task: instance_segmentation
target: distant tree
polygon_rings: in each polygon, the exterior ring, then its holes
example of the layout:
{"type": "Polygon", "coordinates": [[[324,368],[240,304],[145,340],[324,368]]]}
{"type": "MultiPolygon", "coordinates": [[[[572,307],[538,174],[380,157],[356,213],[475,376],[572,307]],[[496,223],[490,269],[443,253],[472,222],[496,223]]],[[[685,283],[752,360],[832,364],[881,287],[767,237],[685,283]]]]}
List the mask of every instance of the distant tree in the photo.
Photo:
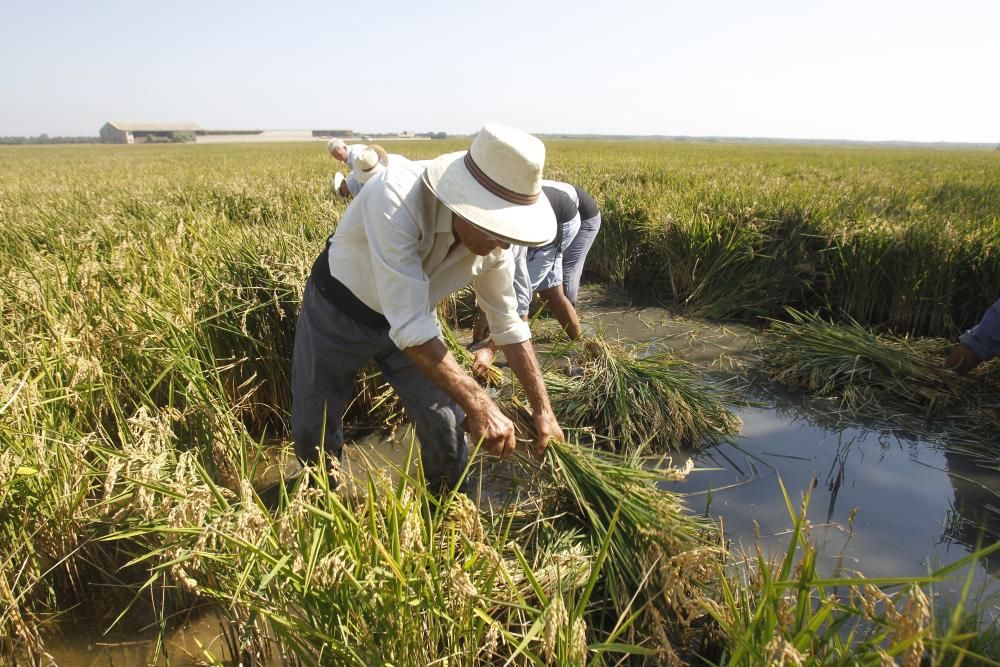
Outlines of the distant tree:
{"type": "Polygon", "coordinates": [[[446,134],[448,133],[441,131],[443,132],[437,132],[432,134],[431,137],[433,139],[446,139],[448,135],[446,134]]]}
{"type": "Polygon", "coordinates": [[[10,136],[0,137],[0,145],[16,145],[39,144],[67,144],[100,143],[100,137],[94,136],[59,136],[51,137],[46,134],[42,134],[34,137],[16,136],[10,136]]]}
{"type": "Polygon", "coordinates": [[[176,143],[189,142],[194,142],[196,139],[194,132],[184,131],[178,131],[172,133],[171,140],[176,143]]]}

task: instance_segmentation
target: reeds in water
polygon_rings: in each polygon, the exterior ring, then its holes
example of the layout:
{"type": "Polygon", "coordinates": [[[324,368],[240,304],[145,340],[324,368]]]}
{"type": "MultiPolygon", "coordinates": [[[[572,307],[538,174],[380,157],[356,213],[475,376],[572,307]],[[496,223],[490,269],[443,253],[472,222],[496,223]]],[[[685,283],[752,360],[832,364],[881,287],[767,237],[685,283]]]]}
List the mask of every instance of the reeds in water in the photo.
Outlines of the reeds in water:
{"type": "Polygon", "coordinates": [[[821,665],[870,666],[898,665],[913,667],[968,664],[997,665],[996,653],[984,655],[976,651],[990,652],[993,648],[977,640],[975,632],[961,632],[963,627],[979,628],[980,611],[968,595],[977,560],[998,549],[997,545],[977,551],[924,577],[900,577],[866,578],[859,574],[823,573],[807,515],[810,497],[808,491],[795,509],[784,486],[780,486],[792,523],[786,550],[775,560],[767,560],[759,543],[735,565],[717,567],[718,598],[707,606],[721,632],[721,644],[713,648],[703,644],[703,654],[712,664],[746,667],[762,665],[821,665]],[[945,624],[935,617],[932,585],[952,577],[963,568],[969,568],[965,584],[957,600],[951,600],[950,618],[945,624]]]}

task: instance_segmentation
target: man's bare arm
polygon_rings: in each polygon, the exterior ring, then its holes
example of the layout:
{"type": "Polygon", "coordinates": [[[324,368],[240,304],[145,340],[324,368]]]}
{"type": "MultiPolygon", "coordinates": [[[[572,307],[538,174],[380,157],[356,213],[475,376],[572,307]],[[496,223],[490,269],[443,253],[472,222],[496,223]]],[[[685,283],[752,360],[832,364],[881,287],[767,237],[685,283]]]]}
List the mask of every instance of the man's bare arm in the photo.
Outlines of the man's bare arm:
{"type": "Polygon", "coordinates": [[[535,450],[540,453],[546,448],[550,439],[563,441],[565,437],[551,407],[539,365],[530,340],[524,342],[502,346],[507,363],[516,375],[527,395],[531,405],[536,429],[535,450]]]}
{"type": "Polygon", "coordinates": [[[555,317],[571,340],[578,340],[582,335],[582,330],[576,310],[564,293],[562,285],[538,291],[540,298],[545,302],[548,309],[555,317]]]}
{"type": "Polygon", "coordinates": [[[405,351],[422,373],[432,381],[461,406],[466,413],[469,432],[475,442],[482,440],[482,446],[488,451],[499,456],[509,456],[515,449],[514,424],[502,413],[489,396],[470,376],[465,373],[440,339],[434,338],[420,345],[408,348],[405,351]]]}

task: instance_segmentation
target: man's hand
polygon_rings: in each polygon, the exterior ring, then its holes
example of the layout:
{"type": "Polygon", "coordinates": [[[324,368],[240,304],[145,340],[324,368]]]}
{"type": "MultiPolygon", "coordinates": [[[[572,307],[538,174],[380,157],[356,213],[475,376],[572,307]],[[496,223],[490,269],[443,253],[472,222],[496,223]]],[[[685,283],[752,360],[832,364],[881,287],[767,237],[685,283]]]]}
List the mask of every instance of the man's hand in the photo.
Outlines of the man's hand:
{"type": "Polygon", "coordinates": [[[424,375],[430,379],[462,407],[466,414],[463,426],[469,434],[474,444],[482,440],[482,446],[486,451],[502,457],[509,456],[515,449],[515,431],[513,423],[503,414],[490,397],[472,378],[463,371],[440,339],[434,338],[422,344],[404,350],[424,375]]]}
{"type": "Polygon", "coordinates": [[[489,379],[493,360],[496,354],[495,346],[487,344],[477,348],[472,351],[473,360],[472,369],[473,375],[482,379],[489,379]]]}
{"type": "Polygon", "coordinates": [[[351,194],[348,188],[346,180],[340,184],[339,192],[340,196],[346,198],[351,198],[351,194]]]}
{"type": "Polygon", "coordinates": [[[948,357],[945,362],[945,366],[959,374],[964,375],[974,368],[979,365],[980,361],[973,351],[963,343],[958,343],[953,346],[948,357]]]}
{"type": "Polygon", "coordinates": [[[482,441],[482,447],[488,452],[502,458],[509,457],[514,451],[516,444],[514,423],[503,414],[492,400],[487,399],[479,404],[477,409],[467,413],[466,424],[473,444],[482,441]]]}
{"type": "Polygon", "coordinates": [[[518,378],[531,404],[536,434],[534,450],[541,455],[552,438],[563,442],[565,438],[551,407],[541,372],[530,341],[502,346],[507,362],[518,378]]]}
{"type": "Polygon", "coordinates": [[[547,447],[550,440],[565,441],[565,437],[553,413],[549,412],[536,412],[534,416],[534,421],[536,432],[536,437],[534,445],[534,450],[538,455],[542,455],[547,447]]]}

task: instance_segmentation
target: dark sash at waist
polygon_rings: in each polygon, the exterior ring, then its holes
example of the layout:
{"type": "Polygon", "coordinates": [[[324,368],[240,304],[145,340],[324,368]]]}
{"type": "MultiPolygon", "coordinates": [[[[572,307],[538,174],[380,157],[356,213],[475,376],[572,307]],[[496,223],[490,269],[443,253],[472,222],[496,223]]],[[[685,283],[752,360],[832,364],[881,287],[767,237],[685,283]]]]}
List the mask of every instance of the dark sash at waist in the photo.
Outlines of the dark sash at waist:
{"type": "Polygon", "coordinates": [[[312,283],[323,297],[340,311],[356,321],[367,326],[388,329],[390,325],[385,317],[365,304],[345,285],[331,275],[329,267],[329,245],[327,244],[323,251],[319,256],[312,267],[311,276],[312,283]]]}

